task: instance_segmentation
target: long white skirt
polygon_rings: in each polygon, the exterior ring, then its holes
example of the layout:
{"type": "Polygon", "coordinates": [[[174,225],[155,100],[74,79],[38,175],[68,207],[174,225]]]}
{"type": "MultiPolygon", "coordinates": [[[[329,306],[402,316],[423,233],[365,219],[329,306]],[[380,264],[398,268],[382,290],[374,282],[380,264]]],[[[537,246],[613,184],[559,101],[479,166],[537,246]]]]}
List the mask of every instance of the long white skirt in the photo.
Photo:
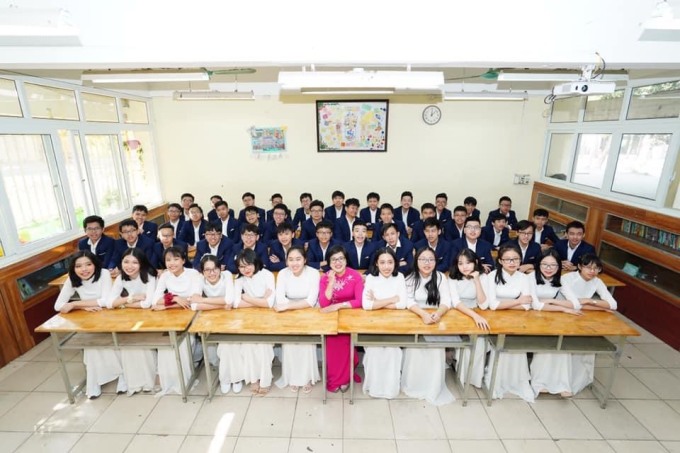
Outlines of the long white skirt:
{"type": "MultiPolygon", "coordinates": [[[[470,384],[478,388],[482,388],[482,382],[484,374],[486,354],[486,339],[478,337],[477,339],[474,358],[470,380],[470,384]]],[[[470,349],[466,348],[456,348],[456,355],[458,375],[461,383],[464,386],[467,373],[467,366],[470,355],[470,349]]]]}
{"type": "MultiPolygon", "coordinates": [[[[160,396],[172,393],[177,394],[181,394],[181,384],[174,350],[170,349],[158,350],[158,372],[161,390],[156,396],[160,396]]],[[[191,375],[192,356],[188,350],[187,345],[187,340],[186,338],[179,344],[180,360],[185,385],[188,385],[191,375]]],[[[189,336],[192,345],[194,341],[192,336],[189,336]]]]}
{"type": "Polygon", "coordinates": [[[317,358],[316,349],[316,345],[294,344],[283,344],[281,353],[282,369],[282,374],[275,384],[278,388],[283,388],[289,385],[301,387],[310,382],[313,384],[320,380],[319,368],[317,358]]]}
{"type": "Polygon", "coordinates": [[[594,354],[567,354],[535,353],[531,365],[531,385],[537,397],[542,390],[554,394],[569,392],[574,395],[593,382],[594,371],[594,354]]]}
{"type": "Polygon", "coordinates": [[[120,351],[123,374],[128,386],[128,396],[140,391],[150,391],[154,388],[157,372],[157,350],[152,350],[124,349],[120,351]]]}
{"type": "Polygon", "coordinates": [[[224,343],[219,343],[217,347],[217,355],[219,358],[219,380],[223,388],[230,384],[239,382],[245,380],[246,376],[242,348],[242,344],[224,343]]]}
{"type": "Polygon", "coordinates": [[[123,374],[123,370],[119,351],[110,349],[84,348],[83,359],[86,369],[86,395],[89,397],[98,397],[101,393],[101,386],[118,378],[117,392],[122,392],[127,391],[127,385],[123,374]]]}
{"type": "Polygon", "coordinates": [[[363,385],[363,392],[370,395],[371,397],[392,399],[399,395],[400,388],[402,359],[403,355],[401,348],[397,347],[366,347],[363,362],[365,375],[363,385]]]}
{"type": "Polygon", "coordinates": [[[445,349],[405,348],[401,379],[402,391],[410,397],[426,400],[432,404],[439,405],[447,404],[454,401],[454,397],[446,386],[445,373],[447,366],[445,360],[445,349]]]}
{"type": "MultiPolygon", "coordinates": [[[[499,356],[495,385],[491,392],[494,399],[502,399],[506,393],[511,393],[516,395],[528,402],[534,402],[534,393],[530,383],[530,378],[527,355],[526,353],[512,353],[504,352],[499,356]]],[[[497,351],[491,350],[489,362],[484,378],[485,384],[490,387],[492,369],[492,365],[497,351]]]]}
{"type": "Polygon", "coordinates": [[[259,381],[259,387],[270,387],[273,379],[272,370],[272,362],[274,358],[273,344],[245,343],[241,345],[243,357],[245,377],[245,381],[250,384],[259,381]]]}

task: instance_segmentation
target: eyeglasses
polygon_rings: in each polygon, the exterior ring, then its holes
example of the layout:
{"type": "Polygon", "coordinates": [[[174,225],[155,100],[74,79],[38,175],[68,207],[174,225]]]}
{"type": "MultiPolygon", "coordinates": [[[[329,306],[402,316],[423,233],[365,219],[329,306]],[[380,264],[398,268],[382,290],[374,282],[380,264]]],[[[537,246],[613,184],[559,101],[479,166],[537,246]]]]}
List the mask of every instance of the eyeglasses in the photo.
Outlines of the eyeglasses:
{"type": "Polygon", "coordinates": [[[546,263],[541,263],[540,266],[541,268],[548,269],[554,269],[558,268],[558,264],[546,263]]]}
{"type": "Polygon", "coordinates": [[[243,233],[242,236],[250,238],[253,238],[257,236],[257,234],[255,233],[250,232],[246,233],[243,233]]]}
{"type": "Polygon", "coordinates": [[[500,259],[499,261],[507,263],[518,263],[522,260],[519,258],[508,258],[506,259],[500,259]]]}
{"type": "Polygon", "coordinates": [[[129,230],[125,230],[121,231],[121,234],[126,235],[134,233],[138,231],[139,230],[133,229],[127,229],[129,230]]]}
{"type": "Polygon", "coordinates": [[[525,236],[532,236],[533,234],[533,232],[526,232],[520,231],[519,230],[518,235],[525,236]]]}
{"type": "Polygon", "coordinates": [[[592,272],[598,273],[601,272],[601,269],[596,266],[581,266],[580,269],[582,270],[586,270],[592,272]]]}
{"type": "Polygon", "coordinates": [[[418,262],[423,263],[430,264],[436,262],[436,259],[434,258],[418,258],[418,262]]]}
{"type": "Polygon", "coordinates": [[[339,257],[334,257],[330,259],[331,262],[336,263],[345,262],[346,260],[347,259],[343,256],[339,257]]]}

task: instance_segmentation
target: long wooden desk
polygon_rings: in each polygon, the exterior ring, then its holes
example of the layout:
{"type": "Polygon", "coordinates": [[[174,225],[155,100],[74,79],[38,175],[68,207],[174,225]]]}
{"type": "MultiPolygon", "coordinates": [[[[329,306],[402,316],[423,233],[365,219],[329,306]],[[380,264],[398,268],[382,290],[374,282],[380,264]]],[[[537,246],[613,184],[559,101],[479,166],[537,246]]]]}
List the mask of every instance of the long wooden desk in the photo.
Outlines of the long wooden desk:
{"type": "Polygon", "coordinates": [[[464,407],[467,403],[467,397],[477,338],[486,333],[477,327],[472,319],[456,310],[451,310],[447,312],[439,323],[426,325],[419,316],[408,310],[383,310],[367,311],[357,310],[341,310],[339,315],[338,328],[338,333],[349,333],[351,337],[350,404],[353,404],[354,381],[352,377],[354,373],[354,347],[387,346],[430,348],[470,348],[470,356],[464,385],[460,384],[460,377],[456,381],[461,386],[464,407]],[[433,336],[439,336],[438,341],[427,341],[433,336]]]}
{"type": "MultiPolygon", "coordinates": [[[[64,314],[57,314],[37,328],[36,331],[50,333],[70,403],[75,403],[75,394],[84,386],[84,381],[74,387],[71,384],[61,352],[65,349],[83,349],[88,347],[121,349],[125,348],[146,349],[164,348],[174,350],[181,385],[183,402],[186,402],[188,392],[197,376],[197,370],[191,360],[192,375],[187,385],[185,381],[180,360],[180,344],[188,335],[187,330],[196,313],[192,311],[175,309],[162,311],[156,311],[137,309],[119,309],[105,310],[97,312],[79,310],[64,314]]],[[[186,342],[191,357],[191,341],[186,342]]]]}
{"type": "MultiPolygon", "coordinates": [[[[188,331],[201,335],[204,357],[208,357],[207,348],[209,344],[216,344],[221,342],[238,343],[289,343],[320,344],[322,349],[322,380],[324,388],[324,404],[326,400],[326,369],[325,336],[337,334],[338,316],[337,312],[329,313],[322,313],[316,308],[311,308],[281,312],[277,312],[271,309],[261,308],[245,308],[229,310],[213,310],[201,312],[188,331]]],[[[213,379],[210,365],[206,364],[206,375],[208,383],[209,399],[213,397],[218,380],[217,376],[213,379]]]]}

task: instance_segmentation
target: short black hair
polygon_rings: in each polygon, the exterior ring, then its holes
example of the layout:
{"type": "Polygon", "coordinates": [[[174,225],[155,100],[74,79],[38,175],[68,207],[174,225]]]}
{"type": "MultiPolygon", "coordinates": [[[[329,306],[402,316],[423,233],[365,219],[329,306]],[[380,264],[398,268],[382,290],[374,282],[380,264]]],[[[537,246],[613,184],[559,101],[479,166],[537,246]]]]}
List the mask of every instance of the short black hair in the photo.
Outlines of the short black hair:
{"type": "Polygon", "coordinates": [[[409,198],[413,199],[413,195],[411,191],[403,191],[401,194],[400,199],[402,199],[406,196],[411,197],[409,198]]]}
{"type": "Polygon", "coordinates": [[[170,210],[172,208],[178,209],[178,210],[182,211],[183,208],[182,207],[179,203],[170,203],[168,206],[168,210],[170,210]]]}
{"type": "Polygon", "coordinates": [[[338,190],[334,190],[332,194],[332,199],[338,197],[345,198],[345,194],[342,191],[338,190]]]}
{"type": "Polygon", "coordinates": [[[213,222],[211,222],[206,226],[205,231],[206,233],[210,231],[211,232],[222,232],[222,229],[221,222],[217,221],[213,222]]]}
{"type": "Polygon", "coordinates": [[[543,208],[538,208],[533,211],[533,216],[544,217],[548,218],[549,216],[549,211],[543,208]]]}
{"type": "Polygon", "coordinates": [[[303,192],[300,196],[299,198],[300,200],[301,201],[306,198],[309,198],[311,201],[313,198],[312,194],[307,192],[303,192]]]}
{"type": "Polygon", "coordinates": [[[429,227],[435,226],[438,230],[442,230],[441,223],[436,217],[428,217],[430,218],[426,218],[423,222],[423,230],[424,230],[429,227]]]}
{"type": "Polygon", "coordinates": [[[255,200],[255,195],[253,193],[249,192],[245,192],[242,196],[242,200],[246,198],[246,197],[250,197],[254,199],[252,200],[255,200]]]}
{"type": "Polygon", "coordinates": [[[453,212],[455,215],[455,212],[463,212],[467,214],[467,210],[464,206],[460,205],[459,205],[454,208],[453,212]]]}
{"type": "Polygon", "coordinates": [[[241,225],[240,232],[241,235],[245,234],[246,232],[250,232],[259,235],[258,227],[256,225],[248,223],[245,223],[241,225]]]}
{"type": "Polygon", "coordinates": [[[464,199],[463,204],[468,204],[476,206],[477,204],[477,199],[471,196],[468,196],[464,199]]]}
{"type": "Polygon", "coordinates": [[[291,223],[290,224],[287,220],[276,226],[276,232],[277,236],[279,234],[287,231],[294,232],[295,230],[291,223]]]}
{"type": "Polygon", "coordinates": [[[421,213],[426,209],[430,209],[434,211],[436,211],[436,206],[432,203],[428,202],[421,204],[421,213]]]}
{"type": "Polygon", "coordinates": [[[516,226],[516,230],[519,231],[524,230],[530,227],[535,231],[536,228],[534,223],[528,220],[522,220],[518,222],[516,226]]]}
{"type": "Polygon", "coordinates": [[[97,223],[103,229],[105,224],[103,218],[97,215],[91,215],[84,218],[83,223],[83,228],[86,229],[88,223],[97,223]]]}
{"type": "Polygon", "coordinates": [[[352,225],[352,229],[355,227],[360,226],[367,227],[367,226],[366,222],[359,218],[356,218],[353,223],[352,225]]]}
{"type": "Polygon", "coordinates": [[[497,220],[507,220],[505,215],[499,212],[493,212],[490,216],[491,223],[497,220]]]}
{"type": "Polygon", "coordinates": [[[580,229],[585,233],[585,226],[582,222],[578,221],[571,221],[566,225],[565,230],[567,233],[571,228],[580,229]]]}
{"type": "Polygon", "coordinates": [[[439,198],[443,198],[447,200],[448,200],[448,197],[446,193],[439,193],[435,196],[435,200],[439,198]]]}
{"type": "Polygon", "coordinates": [[[136,228],[134,229],[138,229],[139,227],[137,223],[134,219],[130,218],[124,220],[119,223],[119,229],[118,227],[119,232],[122,232],[122,229],[127,226],[130,227],[130,226],[136,228]]]}
{"type": "Polygon", "coordinates": [[[314,207],[321,207],[323,211],[324,207],[324,203],[320,200],[313,200],[310,204],[310,210],[314,207]]]}
{"type": "Polygon", "coordinates": [[[378,200],[379,203],[380,199],[380,195],[376,192],[369,192],[366,197],[367,201],[373,198],[378,200]]]}
{"type": "Polygon", "coordinates": [[[356,198],[350,198],[345,201],[345,207],[354,206],[355,206],[358,208],[360,205],[360,203],[358,199],[356,198]]]}
{"type": "Polygon", "coordinates": [[[465,221],[464,226],[465,227],[469,224],[467,223],[474,222],[479,223],[481,226],[481,221],[479,217],[475,216],[469,216],[471,217],[467,217],[465,221]]]}
{"type": "Polygon", "coordinates": [[[283,197],[280,193],[275,193],[271,195],[270,200],[271,201],[276,198],[280,198],[282,201],[283,197]]]}
{"type": "Polygon", "coordinates": [[[222,200],[221,200],[217,202],[216,202],[214,206],[215,210],[216,209],[221,206],[225,206],[228,210],[228,203],[226,201],[222,200]]]}
{"type": "Polygon", "coordinates": [[[184,198],[188,197],[192,199],[192,201],[196,199],[195,198],[191,193],[183,193],[180,198],[180,200],[184,199],[184,198]]]}
{"type": "Polygon", "coordinates": [[[592,253],[586,253],[580,257],[579,261],[578,266],[584,266],[588,267],[594,264],[600,272],[603,270],[603,264],[600,258],[596,254],[592,253]]]}
{"type": "Polygon", "coordinates": [[[131,212],[133,213],[137,211],[140,211],[145,213],[148,214],[148,208],[144,205],[139,204],[141,205],[134,205],[131,212]]]}
{"type": "Polygon", "coordinates": [[[315,227],[315,231],[319,231],[322,228],[326,228],[331,230],[332,233],[333,229],[333,225],[330,221],[324,220],[323,220],[318,223],[317,223],[315,227]]]}
{"type": "Polygon", "coordinates": [[[503,201],[507,201],[511,203],[512,203],[512,201],[510,197],[506,196],[503,196],[499,198],[499,202],[497,203],[501,204],[503,201]]]}

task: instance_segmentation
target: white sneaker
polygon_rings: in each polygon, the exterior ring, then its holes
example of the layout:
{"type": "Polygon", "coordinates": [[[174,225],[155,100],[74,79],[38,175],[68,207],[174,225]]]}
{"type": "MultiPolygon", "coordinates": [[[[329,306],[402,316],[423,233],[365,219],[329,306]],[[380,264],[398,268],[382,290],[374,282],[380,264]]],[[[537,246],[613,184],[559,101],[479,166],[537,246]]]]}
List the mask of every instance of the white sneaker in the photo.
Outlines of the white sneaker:
{"type": "Polygon", "coordinates": [[[229,383],[223,384],[222,382],[221,386],[221,390],[222,394],[227,394],[230,392],[231,388],[231,384],[229,383]]]}
{"type": "Polygon", "coordinates": [[[241,392],[243,387],[243,381],[238,381],[240,382],[234,383],[232,384],[234,393],[237,394],[241,392]]]}

